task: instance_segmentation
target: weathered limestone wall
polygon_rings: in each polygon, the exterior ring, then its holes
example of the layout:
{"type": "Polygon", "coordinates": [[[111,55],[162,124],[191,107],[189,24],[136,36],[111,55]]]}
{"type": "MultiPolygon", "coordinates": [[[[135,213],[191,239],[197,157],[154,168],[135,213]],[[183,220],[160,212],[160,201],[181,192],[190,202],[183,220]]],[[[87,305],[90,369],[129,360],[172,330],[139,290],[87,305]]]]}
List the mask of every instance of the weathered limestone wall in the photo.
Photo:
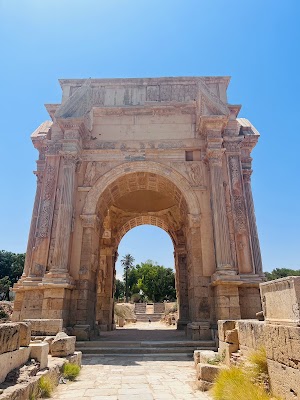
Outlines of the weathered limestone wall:
{"type": "Polygon", "coordinates": [[[236,352],[239,348],[245,356],[252,351],[264,347],[266,351],[271,388],[273,393],[287,400],[300,399],[300,316],[299,312],[300,298],[300,277],[288,277],[260,284],[260,290],[263,306],[265,321],[249,320],[241,320],[235,321],[231,320],[218,322],[219,340],[219,351],[225,355],[225,362],[230,366],[230,357],[232,352],[236,352]]]}

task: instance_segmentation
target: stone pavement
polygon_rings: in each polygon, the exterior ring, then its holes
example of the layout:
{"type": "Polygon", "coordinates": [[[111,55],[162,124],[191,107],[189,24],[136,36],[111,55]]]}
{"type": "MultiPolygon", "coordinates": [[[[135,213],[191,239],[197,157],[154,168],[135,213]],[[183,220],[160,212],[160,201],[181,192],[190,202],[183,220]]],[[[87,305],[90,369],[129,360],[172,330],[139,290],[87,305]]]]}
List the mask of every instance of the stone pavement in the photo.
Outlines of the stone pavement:
{"type": "Polygon", "coordinates": [[[71,383],[59,385],[55,391],[52,398],[58,400],[66,399],[79,400],[162,400],[176,399],[179,400],[189,400],[193,399],[204,400],[212,399],[207,395],[197,390],[194,383],[196,376],[193,361],[186,357],[174,358],[167,356],[149,356],[145,355],[137,356],[120,356],[116,357],[110,356],[91,356],[83,356],[83,366],[80,374],[76,381],[71,383]]]}

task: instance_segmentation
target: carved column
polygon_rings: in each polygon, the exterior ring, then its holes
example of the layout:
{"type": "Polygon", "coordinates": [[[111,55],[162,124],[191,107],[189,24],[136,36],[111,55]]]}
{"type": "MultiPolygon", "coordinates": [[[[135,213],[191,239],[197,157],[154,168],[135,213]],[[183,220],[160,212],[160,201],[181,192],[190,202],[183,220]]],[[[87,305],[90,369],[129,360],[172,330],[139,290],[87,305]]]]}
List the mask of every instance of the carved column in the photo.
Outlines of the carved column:
{"type": "Polygon", "coordinates": [[[35,244],[35,239],[36,229],[38,217],[39,207],[41,198],[42,184],[42,176],[43,176],[41,171],[36,171],[35,174],[37,178],[37,185],[34,203],[31,222],[27,246],[25,263],[23,272],[22,277],[22,279],[30,275],[30,268],[31,266],[33,249],[35,244]]]}
{"type": "Polygon", "coordinates": [[[77,153],[63,153],[62,162],[63,162],[62,173],[62,185],[60,202],[56,230],[55,243],[53,255],[53,265],[47,278],[58,280],[60,282],[71,283],[72,280],[69,275],[68,270],[68,266],[70,242],[73,211],[74,185],[75,185],[75,171],[78,160],[77,153]]]}
{"type": "Polygon", "coordinates": [[[213,223],[214,229],[215,245],[217,269],[222,270],[232,270],[232,262],[229,231],[228,222],[226,212],[225,200],[223,171],[222,164],[224,149],[212,149],[208,148],[207,153],[210,169],[211,182],[212,204],[213,223]]]}
{"type": "Polygon", "coordinates": [[[243,176],[245,192],[246,201],[248,218],[249,222],[250,234],[252,249],[254,268],[254,272],[259,275],[263,275],[261,254],[259,241],[257,228],[255,214],[253,198],[252,194],[251,179],[252,169],[243,169],[243,176]]]}
{"type": "Polygon", "coordinates": [[[226,154],[229,177],[229,185],[230,189],[234,224],[237,259],[239,272],[246,274],[253,273],[252,258],[251,254],[249,229],[246,210],[245,197],[241,168],[241,151],[240,147],[242,138],[238,137],[226,137],[224,140],[224,145],[226,149],[226,154]]]}
{"type": "Polygon", "coordinates": [[[182,246],[176,246],[174,254],[176,269],[176,287],[178,306],[179,315],[179,319],[177,323],[177,329],[184,329],[189,321],[189,309],[188,286],[188,282],[187,259],[187,254],[186,249],[182,246]]]}

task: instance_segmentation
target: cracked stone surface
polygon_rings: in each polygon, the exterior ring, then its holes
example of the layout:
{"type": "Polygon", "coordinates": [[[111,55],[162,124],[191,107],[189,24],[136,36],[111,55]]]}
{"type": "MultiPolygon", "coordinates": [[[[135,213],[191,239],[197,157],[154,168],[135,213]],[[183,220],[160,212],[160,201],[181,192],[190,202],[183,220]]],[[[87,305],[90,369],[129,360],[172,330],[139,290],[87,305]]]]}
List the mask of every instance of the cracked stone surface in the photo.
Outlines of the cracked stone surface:
{"type": "Polygon", "coordinates": [[[70,399],[74,400],[78,399],[91,400],[157,400],[169,399],[186,400],[194,399],[203,400],[208,400],[212,398],[207,394],[203,393],[196,389],[195,382],[196,376],[193,361],[188,358],[182,356],[176,360],[171,357],[161,356],[121,356],[117,357],[107,356],[91,356],[83,357],[83,366],[80,374],[76,381],[65,385],[59,385],[52,396],[54,400],[70,399]]]}

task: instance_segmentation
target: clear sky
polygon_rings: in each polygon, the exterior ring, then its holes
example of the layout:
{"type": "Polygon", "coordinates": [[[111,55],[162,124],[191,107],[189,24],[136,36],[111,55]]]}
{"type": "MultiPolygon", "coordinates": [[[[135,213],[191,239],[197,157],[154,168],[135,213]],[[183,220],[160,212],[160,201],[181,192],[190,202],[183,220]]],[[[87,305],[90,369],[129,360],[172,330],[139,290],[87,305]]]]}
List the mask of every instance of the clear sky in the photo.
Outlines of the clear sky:
{"type": "MultiPolygon", "coordinates": [[[[267,0],[84,0],[0,0],[0,69],[1,73],[0,168],[0,249],[25,252],[35,190],[35,178],[33,174],[37,154],[30,141],[30,135],[40,123],[49,118],[43,104],[60,102],[61,91],[58,82],[58,78],[86,78],[225,75],[233,76],[228,91],[230,104],[243,104],[240,116],[249,118],[262,135],[254,153],[253,192],[262,251],[264,270],[270,270],[276,267],[300,268],[300,187],[299,168],[300,134],[299,123],[300,61],[300,0],[271,1],[267,0]]],[[[162,230],[158,236],[153,234],[157,230],[145,226],[131,231],[124,237],[119,249],[120,258],[129,251],[139,262],[149,258],[167,266],[173,265],[171,240],[162,230]]]]}

